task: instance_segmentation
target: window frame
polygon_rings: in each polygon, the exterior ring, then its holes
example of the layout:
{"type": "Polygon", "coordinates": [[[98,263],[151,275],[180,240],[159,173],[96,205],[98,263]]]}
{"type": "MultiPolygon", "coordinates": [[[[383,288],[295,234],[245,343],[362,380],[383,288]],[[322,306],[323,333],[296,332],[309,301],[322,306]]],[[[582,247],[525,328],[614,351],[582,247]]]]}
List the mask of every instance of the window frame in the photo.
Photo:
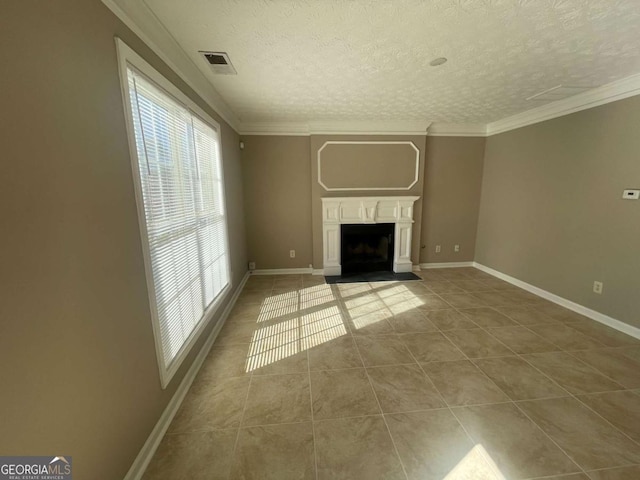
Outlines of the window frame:
{"type": "Polygon", "coordinates": [[[131,161],[138,219],[140,231],[152,325],[161,389],[166,388],[204,331],[211,323],[216,313],[228,298],[233,287],[230,262],[230,250],[227,205],[225,192],[224,169],[222,153],[222,138],[220,124],[119,38],[115,37],[116,48],[123,105],[131,161]],[[194,115],[214,129],[217,134],[217,145],[220,173],[220,183],[224,222],[226,247],[226,266],[228,282],[205,310],[202,318],[169,364],[165,365],[152,265],[139,165],[145,159],[139,159],[132,116],[133,112],[129,93],[127,69],[129,65],[145,76],[186,108],[194,115]]]}

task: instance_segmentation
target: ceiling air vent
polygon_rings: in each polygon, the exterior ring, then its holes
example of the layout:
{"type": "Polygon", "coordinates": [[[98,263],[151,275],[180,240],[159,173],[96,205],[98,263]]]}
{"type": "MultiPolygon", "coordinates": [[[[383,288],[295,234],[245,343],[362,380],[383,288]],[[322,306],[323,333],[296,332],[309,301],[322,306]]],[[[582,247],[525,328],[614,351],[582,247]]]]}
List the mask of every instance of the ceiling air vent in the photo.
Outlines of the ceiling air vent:
{"type": "Polygon", "coordinates": [[[228,54],[224,52],[216,52],[201,51],[199,52],[207,62],[215,74],[232,75],[236,75],[237,72],[231,63],[228,54]]]}

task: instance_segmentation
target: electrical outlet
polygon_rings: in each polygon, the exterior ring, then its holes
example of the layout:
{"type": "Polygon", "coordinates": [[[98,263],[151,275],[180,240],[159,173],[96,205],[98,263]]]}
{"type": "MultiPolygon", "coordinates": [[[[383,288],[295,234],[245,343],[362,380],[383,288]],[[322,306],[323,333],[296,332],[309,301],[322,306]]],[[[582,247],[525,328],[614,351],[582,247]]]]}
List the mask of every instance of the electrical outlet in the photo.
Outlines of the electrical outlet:
{"type": "Polygon", "coordinates": [[[295,250],[290,250],[290,258],[295,258],[296,254],[295,250]]]}
{"type": "Polygon", "coordinates": [[[594,281],[593,288],[593,292],[597,294],[602,294],[603,290],[603,283],[598,281],[594,281]]]}
{"type": "Polygon", "coordinates": [[[249,262],[248,266],[249,268],[249,270],[255,270],[256,268],[256,263],[254,262],[249,262]]]}
{"type": "Polygon", "coordinates": [[[454,247],[454,252],[458,252],[460,251],[460,247],[457,243],[454,247]]]}
{"type": "Polygon", "coordinates": [[[640,199],[640,189],[628,189],[623,191],[623,195],[622,198],[632,200],[636,200],[640,199]]]}
{"type": "Polygon", "coordinates": [[[441,245],[436,245],[435,250],[436,253],[440,253],[441,251],[441,245]]]}

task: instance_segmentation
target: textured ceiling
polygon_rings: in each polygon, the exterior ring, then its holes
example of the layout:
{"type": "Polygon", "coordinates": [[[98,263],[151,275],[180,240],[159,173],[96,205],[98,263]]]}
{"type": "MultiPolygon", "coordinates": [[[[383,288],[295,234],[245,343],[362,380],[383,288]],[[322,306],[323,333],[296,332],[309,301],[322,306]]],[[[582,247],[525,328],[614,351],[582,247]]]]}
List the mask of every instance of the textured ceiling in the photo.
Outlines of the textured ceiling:
{"type": "Polygon", "coordinates": [[[640,0],[209,0],[145,0],[147,5],[208,78],[242,122],[281,122],[373,120],[384,121],[428,121],[454,123],[488,123],[541,105],[546,102],[525,99],[557,85],[595,87],[640,72],[640,0]],[[238,76],[213,75],[197,50],[227,51],[238,76]],[[450,61],[441,67],[429,67],[429,60],[442,56],[450,61]]]}

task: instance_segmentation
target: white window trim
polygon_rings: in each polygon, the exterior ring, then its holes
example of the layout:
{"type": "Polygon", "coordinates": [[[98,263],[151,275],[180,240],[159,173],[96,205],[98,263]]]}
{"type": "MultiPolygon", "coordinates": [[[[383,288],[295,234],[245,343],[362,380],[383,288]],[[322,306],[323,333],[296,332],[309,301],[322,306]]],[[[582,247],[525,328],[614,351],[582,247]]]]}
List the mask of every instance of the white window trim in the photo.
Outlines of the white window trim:
{"type": "Polygon", "coordinates": [[[161,387],[165,389],[193,347],[212,320],[216,312],[228,297],[232,290],[233,284],[230,268],[230,254],[228,250],[226,265],[229,281],[218,296],[204,312],[203,320],[197,326],[169,365],[165,367],[161,340],[159,319],[155,295],[155,291],[145,218],[144,205],[141,187],[138,159],[128,88],[127,65],[132,66],[155,82],[204,121],[212,126],[217,130],[219,137],[218,147],[219,151],[222,195],[225,209],[225,229],[227,250],[230,248],[228,233],[228,220],[224,182],[224,170],[223,165],[221,132],[220,125],[209,115],[118,37],[115,39],[126,125],[133,175],[140,231],[151,316],[161,387]]]}

